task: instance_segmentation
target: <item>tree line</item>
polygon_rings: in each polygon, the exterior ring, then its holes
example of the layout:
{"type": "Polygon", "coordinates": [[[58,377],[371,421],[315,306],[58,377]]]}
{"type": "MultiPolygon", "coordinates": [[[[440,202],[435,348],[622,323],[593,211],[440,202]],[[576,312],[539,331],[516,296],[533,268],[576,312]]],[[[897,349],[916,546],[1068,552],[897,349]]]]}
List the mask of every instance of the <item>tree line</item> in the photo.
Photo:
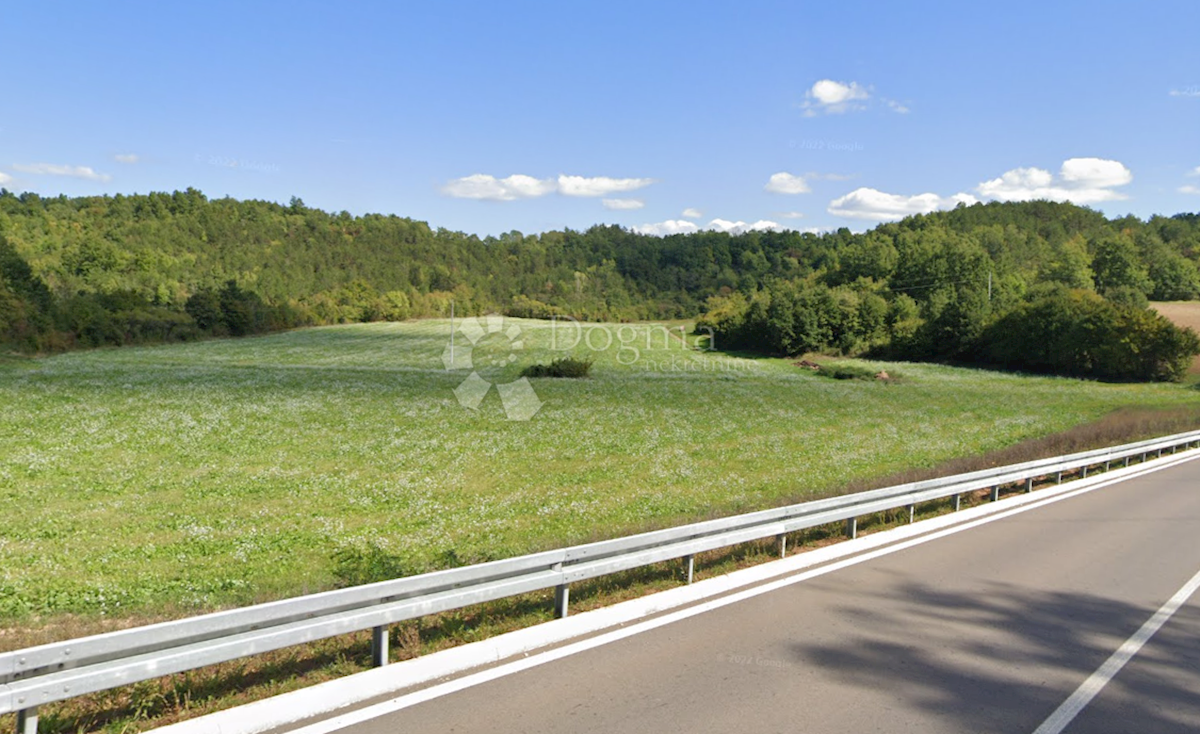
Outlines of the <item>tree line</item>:
{"type": "Polygon", "coordinates": [[[1066,203],[1039,202],[979,204],[887,223],[865,233],[707,232],[656,238],[615,226],[480,238],[396,216],[323,212],[294,199],[286,205],[264,201],[212,200],[192,188],[182,192],[69,198],[0,191],[0,342],[19,349],[46,352],[79,347],[185,340],[211,335],[241,335],[309,325],[447,315],[452,300],[460,313],[500,312],[539,319],[562,314],[591,321],[704,317],[721,346],[787,354],[818,350],[964,362],[1120,379],[1168,379],[1178,375],[1193,342],[1146,310],[1146,301],[1200,299],[1200,215],[1109,218],[1098,212],[1066,203]],[[1014,329],[1044,329],[1055,356],[1018,348],[1000,338],[1014,329]],[[1075,342],[1127,341],[1128,359],[1075,342]],[[1048,318],[1061,313],[1075,314],[1069,325],[1048,318]],[[1146,366],[1146,350],[1168,354],[1146,366]]]}

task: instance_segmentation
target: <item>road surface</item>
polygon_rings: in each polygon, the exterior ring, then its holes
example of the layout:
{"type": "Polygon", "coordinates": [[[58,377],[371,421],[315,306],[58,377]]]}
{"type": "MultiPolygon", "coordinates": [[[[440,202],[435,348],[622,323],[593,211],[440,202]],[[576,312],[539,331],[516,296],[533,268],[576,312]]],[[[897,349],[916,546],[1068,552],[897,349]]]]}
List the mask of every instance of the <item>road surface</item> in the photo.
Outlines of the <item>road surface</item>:
{"type": "Polygon", "coordinates": [[[1044,722],[1200,571],[1200,461],[1192,461],[912,547],[410,707],[352,727],[354,734],[394,734],[398,732],[660,733],[739,732],[1031,732],[1035,731],[1098,732],[1200,732],[1200,592],[1185,601],[1072,720],[1044,722]]]}

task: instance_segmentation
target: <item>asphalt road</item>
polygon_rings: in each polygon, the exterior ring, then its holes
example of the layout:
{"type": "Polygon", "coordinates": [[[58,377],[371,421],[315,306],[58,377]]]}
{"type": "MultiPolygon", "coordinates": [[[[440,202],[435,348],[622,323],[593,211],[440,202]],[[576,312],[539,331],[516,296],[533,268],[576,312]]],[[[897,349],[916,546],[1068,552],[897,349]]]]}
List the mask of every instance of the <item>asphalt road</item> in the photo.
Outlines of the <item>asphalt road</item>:
{"type": "MultiPolygon", "coordinates": [[[[954,732],[1033,732],[1200,570],[1200,461],[1193,461],[913,547],[420,704],[354,727],[355,734],[394,734],[398,732],[656,732],[954,732]]],[[[1066,728],[1066,732],[1200,732],[1200,592],[1186,602],[1066,728]]]]}

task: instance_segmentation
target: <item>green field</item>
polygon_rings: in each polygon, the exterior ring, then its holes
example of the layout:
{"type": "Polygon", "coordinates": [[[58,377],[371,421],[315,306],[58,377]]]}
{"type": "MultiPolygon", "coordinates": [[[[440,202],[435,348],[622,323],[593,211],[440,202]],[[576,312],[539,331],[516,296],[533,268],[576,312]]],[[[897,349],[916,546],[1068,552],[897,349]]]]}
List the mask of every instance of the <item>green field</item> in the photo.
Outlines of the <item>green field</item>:
{"type": "MultiPolygon", "coordinates": [[[[591,379],[534,381],[543,408],[529,421],[508,421],[494,389],[476,412],[460,406],[454,392],[468,372],[445,370],[441,358],[451,330],[446,320],[317,328],[250,339],[72,353],[43,359],[0,362],[0,620],[67,612],[113,615],[204,609],[319,590],[337,584],[335,553],[375,547],[417,569],[499,557],[708,516],[762,508],[863,478],[993,449],[1090,421],[1120,406],[1199,403],[1200,393],[1176,385],[1104,384],[914,364],[878,365],[903,377],[896,383],[830,380],[778,360],[746,360],[692,350],[654,325],[592,327],[593,352],[581,343],[572,352],[596,360],[591,379]]],[[[503,366],[482,373],[498,382],[511,381],[522,366],[558,357],[547,322],[508,321],[521,327],[522,349],[511,352],[500,334],[484,337],[474,350],[477,365],[494,356],[503,366]]],[[[558,347],[574,335],[560,328],[558,347]]]]}

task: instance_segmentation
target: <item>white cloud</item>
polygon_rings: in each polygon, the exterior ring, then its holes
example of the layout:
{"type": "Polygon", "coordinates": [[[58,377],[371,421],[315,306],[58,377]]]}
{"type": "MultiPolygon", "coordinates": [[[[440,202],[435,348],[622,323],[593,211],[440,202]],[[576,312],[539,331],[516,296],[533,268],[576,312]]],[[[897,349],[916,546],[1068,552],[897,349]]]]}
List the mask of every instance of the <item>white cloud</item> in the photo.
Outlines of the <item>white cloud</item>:
{"type": "Polygon", "coordinates": [[[789,212],[784,212],[777,214],[780,218],[789,219],[800,219],[805,217],[804,213],[797,211],[791,211],[789,212]]]}
{"type": "Polygon", "coordinates": [[[884,99],[887,106],[894,111],[900,114],[906,114],[910,112],[909,108],[896,100],[884,99]]]}
{"type": "Polygon", "coordinates": [[[1095,158],[1072,158],[1063,162],[1057,179],[1047,170],[1034,167],[1013,169],[1004,173],[998,178],[982,182],[976,189],[983,196],[1004,201],[1021,201],[1039,199],[1058,201],[1069,201],[1080,204],[1126,199],[1126,195],[1113,189],[1132,182],[1132,172],[1118,161],[1095,158]]]}
{"type": "Polygon", "coordinates": [[[12,182],[14,180],[13,177],[3,172],[0,172],[0,185],[5,185],[12,182]]]}
{"type": "Polygon", "coordinates": [[[832,201],[826,211],[836,216],[852,218],[888,221],[895,221],[911,215],[928,213],[940,209],[949,209],[955,207],[958,203],[973,204],[977,202],[976,198],[968,194],[960,193],[950,197],[941,197],[932,193],[909,196],[890,194],[871,188],[862,187],[832,201]]]}
{"type": "Polygon", "coordinates": [[[1125,185],[1132,181],[1132,173],[1124,165],[1117,161],[1095,158],[1075,158],[1064,161],[1060,174],[1065,181],[1071,182],[1072,185],[1090,188],[1108,188],[1125,185]]]}
{"type": "Polygon", "coordinates": [[[140,159],[138,155],[134,154],[118,154],[113,156],[114,160],[123,164],[134,164],[138,163],[140,159]]]}
{"type": "Polygon", "coordinates": [[[700,229],[695,223],[684,220],[669,220],[658,223],[645,224],[632,227],[633,231],[642,234],[657,236],[664,236],[674,234],[688,234],[696,232],[700,229]]]}
{"type": "Polygon", "coordinates": [[[823,105],[836,105],[855,100],[868,99],[869,92],[856,82],[844,83],[826,79],[816,82],[810,90],[809,95],[823,105]]]}
{"type": "Polygon", "coordinates": [[[663,222],[639,225],[632,228],[635,232],[648,235],[661,236],[676,234],[691,234],[702,230],[724,232],[733,235],[739,235],[750,231],[781,230],[786,229],[781,225],[771,220],[761,220],[751,223],[715,218],[706,225],[702,227],[692,222],[684,220],[668,220],[663,222]]]}
{"type": "Polygon", "coordinates": [[[697,218],[701,218],[703,215],[702,211],[696,208],[687,208],[682,212],[681,216],[685,218],[693,219],[697,218]]]}
{"type": "Polygon", "coordinates": [[[637,199],[610,199],[606,198],[601,201],[604,208],[611,210],[629,210],[640,209],[645,206],[644,201],[637,199]]]}
{"type": "Polygon", "coordinates": [[[1197,166],[1196,168],[1190,171],[1185,175],[1189,176],[1194,177],[1200,176],[1200,166],[1197,166]]]}
{"type": "Polygon", "coordinates": [[[1178,192],[1188,194],[1200,194],[1200,187],[1192,185],[1184,185],[1178,189],[1178,192]]]}
{"type": "Polygon", "coordinates": [[[815,83],[806,93],[807,101],[802,105],[806,116],[814,116],[819,113],[838,114],[863,108],[861,102],[870,98],[870,89],[852,81],[847,83],[824,79],[815,83]]]}
{"type": "Polygon", "coordinates": [[[558,180],[558,191],[564,195],[586,197],[603,196],[614,193],[632,191],[652,184],[655,180],[648,178],[624,178],[620,179],[605,177],[586,177],[559,175],[558,180]]]}
{"type": "Polygon", "coordinates": [[[518,199],[539,197],[555,192],[568,196],[587,197],[598,197],[620,192],[631,191],[655,183],[651,178],[632,178],[586,177],[561,175],[556,178],[539,179],[531,176],[517,174],[501,179],[485,174],[474,174],[466,177],[451,180],[442,187],[442,192],[450,197],[499,201],[510,201],[518,199]]]}
{"type": "Polygon", "coordinates": [[[553,179],[538,179],[527,175],[515,174],[503,179],[498,179],[493,176],[484,174],[474,174],[450,181],[442,189],[443,193],[454,198],[461,198],[500,201],[510,201],[522,198],[534,198],[553,192],[557,186],[553,179]]]}
{"type": "Polygon", "coordinates": [[[107,174],[98,173],[88,166],[75,166],[40,163],[34,164],[15,164],[11,167],[17,171],[30,174],[72,177],[101,182],[109,182],[112,177],[107,174]]]}
{"type": "Polygon", "coordinates": [[[1200,97],[1200,87],[1195,86],[1179,89],[1173,89],[1169,91],[1170,96],[1185,97],[1200,97]]]}
{"type": "Polygon", "coordinates": [[[796,194],[807,193],[811,190],[805,180],[805,176],[799,176],[784,172],[772,174],[764,189],[769,192],[783,194],[796,194]]]}
{"type": "Polygon", "coordinates": [[[778,223],[768,220],[759,220],[751,224],[741,221],[734,222],[718,218],[713,220],[707,225],[706,229],[715,231],[724,232],[735,235],[751,231],[780,230],[784,228],[778,223]]]}

